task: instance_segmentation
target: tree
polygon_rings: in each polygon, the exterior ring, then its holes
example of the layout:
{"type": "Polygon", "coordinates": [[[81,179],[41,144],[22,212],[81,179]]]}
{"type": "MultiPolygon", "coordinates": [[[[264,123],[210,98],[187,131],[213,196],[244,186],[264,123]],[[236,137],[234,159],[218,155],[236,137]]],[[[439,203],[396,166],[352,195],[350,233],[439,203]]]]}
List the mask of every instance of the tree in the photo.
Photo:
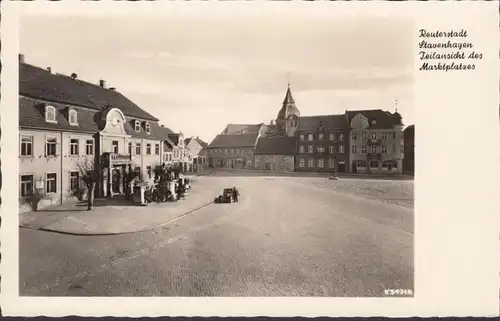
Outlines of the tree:
{"type": "Polygon", "coordinates": [[[95,168],[93,160],[89,159],[84,159],[78,163],[78,167],[79,173],[81,179],[84,183],[86,187],[87,191],[87,199],[88,211],[93,210],[94,204],[94,198],[95,188],[97,183],[99,179],[99,170],[95,168]]]}

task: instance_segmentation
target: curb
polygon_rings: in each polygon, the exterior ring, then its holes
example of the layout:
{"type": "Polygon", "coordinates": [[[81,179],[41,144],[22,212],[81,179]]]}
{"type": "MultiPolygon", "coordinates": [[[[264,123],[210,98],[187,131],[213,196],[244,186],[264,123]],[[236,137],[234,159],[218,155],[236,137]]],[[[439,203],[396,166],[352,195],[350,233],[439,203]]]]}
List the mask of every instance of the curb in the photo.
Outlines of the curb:
{"type": "Polygon", "coordinates": [[[212,201],[201,206],[194,209],[188,211],[182,214],[171,220],[161,224],[143,229],[134,230],[134,231],[119,232],[97,233],[85,233],[69,232],[58,230],[41,227],[39,228],[27,225],[24,226],[20,225],[19,228],[21,228],[39,231],[48,232],[65,235],[78,236],[111,236],[126,235],[143,232],[150,231],[161,228],[185,217],[196,212],[205,208],[215,203],[212,201]]]}

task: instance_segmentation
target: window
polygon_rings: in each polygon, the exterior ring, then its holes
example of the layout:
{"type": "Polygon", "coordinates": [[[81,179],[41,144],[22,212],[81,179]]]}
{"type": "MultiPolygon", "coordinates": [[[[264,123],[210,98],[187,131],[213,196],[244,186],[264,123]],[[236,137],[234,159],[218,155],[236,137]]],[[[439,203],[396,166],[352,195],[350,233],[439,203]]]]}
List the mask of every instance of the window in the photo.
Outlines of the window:
{"type": "Polygon", "coordinates": [[[322,145],[318,145],[317,147],[318,153],[324,153],[325,151],[325,147],[322,145]]]}
{"type": "Polygon", "coordinates": [[[375,146],[371,146],[371,153],[376,153],[377,151],[377,147],[375,146]]]}
{"type": "Polygon", "coordinates": [[[70,189],[73,191],[77,190],[79,187],[79,172],[77,171],[72,171],[74,172],[70,172],[70,189]]]}
{"type": "Polygon", "coordinates": [[[371,134],[371,138],[372,140],[376,140],[377,138],[377,133],[376,132],[372,132],[371,134]]]}
{"type": "Polygon", "coordinates": [[[356,154],[356,145],[353,145],[352,148],[352,153],[355,154],[356,154]]]}
{"type": "Polygon", "coordinates": [[[306,135],[302,134],[300,136],[300,141],[304,141],[305,140],[305,136],[306,135]]]}
{"type": "Polygon", "coordinates": [[[299,153],[304,153],[305,151],[305,149],[303,145],[300,145],[299,148],[299,153]]]}
{"type": "Polygon", "coordinates": [[[344,145],[340,144],[342,145],[339,145],[339,153],[343,154],[344,152],[344,145]]]}
{"type": "Polygon", "coordinates": [[[56,182],[57,174],[55,173],[47,173],[46,178],[46,193],[56,193],[57,191],[57,180],[56,182]]]}
{"type": "Polygon", "coordinates": [[[118,141],[114,141],[116,140],[112,141],[112,152],[114,153],[118,153],[118,145],[119,147],[118,143],[119,145],[118,141]]]}
{"type": "Polygon", "coordinates": [[[396,139],[396,133],[394,130],[393,135],[393,139],[396,139]]]}
{"type": "Polygon", "coordinates": [[[308,161],[308,167],[313,167],[314,165],[314,159],[310,158],[308,161]]]}
{"type": "Polygon", "coordinates": [[[55,138],[47,138],[46,143],[46,156],[56,156],[57,146],[57,139],[55,138]]]}
{"type": "Polygon", "coordinates": [[[45,109],[45,116],[46,122],[57,123],[56,118],[56,111],[55,107],[51,106],[46,106],[45,109]]]}
{"type": "Polygon", "coordinates": [[[305,162],[303,158],[300,158],[299,161],[299,167],[304,167],[305,166],[305,162]]]}
{"type": "Polygon", "coordinates": [[[86,155],[93,155],[94,151],[94,146],[93,148],[94,142],[93,140],[86,140],[86,155]]]}
{"type": "Polygon", "coordinates": [[[145,127],[146,133],[150,134],[151,132],[151,126],[149,122],[146,122],[145,127]]]}
{"type": "Polygon", "coordinates": [[[140,122],[137,120],[135,120],[134,124],[134,128],[136,132],[140,132],[140,122]]]}
{"type": "Polygon", "coordinates": [[[146,145],[146,155],[151,155],[151,144],[149,143],[147,144],[146,145]]]}
{"type": "Polygon", "coordinates": [[[329,133],[329,140],[333,141],[334,139],[335,141],[335,137],[334,133],[329,133]]]}
{"type": "Polygon", "coordinates": [[[155,144],[155,155],[159,155],[160,153],[160,144],[155,144]]]}
{"type": "Polygon", "coordinates": [[[136,151],[136,155],[140,155],[142,154],[141,149],[141,143],[136,143],[136,148],[135,146],[136,151]]]}
{"type": "Polygon", "coordinates": [[[318,162],[318,166],[319,168],[323,168],[324,166],[324,160],[323,159],[319,159],[318,162]]]}
{"type": "Polygon", "coordinates": [[[362,154],[366,154],[366,146],[362,146],[361,148],[361,152],[362,154]]]}
{"type": "Polygon", "coordinates": [[[367,136],[367,133],[366,132],[362,132],[362,140],[366,140],[367,136]]]}
{"type": "Polygon", "coordinates": [[[22,135],[21,138],[21,146],[20,148],[21,156],[33,156],[33,137],[31,136],[26,136],[22,135]]]}
{"type": "Polygon", "coordinates": [[[329,153],[331,154],[335,153],[335,146],[334,145],[330,145],[329,148],[329,153]]]}
{"type": "Polygon", "coordinates": [[[132,149],[132,144],[130,141],[128,144],[128,152],[131,156],[132,155],[132,151],[133,147],[132,149]]]}
{"type": "Polygon", "coordinates": [[[70,155],[75,156],[75,155],[79,155],[79,143],[78,139],[70,139],[70,155]]]}
{"type": "Polygon", "coordinates": [[[29,196],[33,195],[33,183],[34,185],[33,179],[33,175],[21,175],[20,184],[21,191],[20,192],[22,197],[29,196]]]}
{"type": "Polygon", "coordinates": [[[385,140],[387,139],[387,132],[382,132],[382,139],[385,140]]]}
{"type": "Polygon", "coordinates": [[[313,153],[313,145],[309,145],[308,147],[308,151],[309,153],[313,153]]]}
{"type": "Polygon", "coordinates": [[[74,110],[69,110],[69,124],[73,126],[77,126],[78,125],[77,116],[77,112],[74,110]]]}
{"type": "Polygon", "coordinates": [[[323,140],[324,138],[324,134],[323,133],[319,133],[318,136],[318,140],[323,140]]]}
{"type": "Polygon", "coordinates": [[[308,140],[311,141],[313,140],[313,134],[308,134],[308,140]]]}
{"type": "Polygon", "coordinates": [[[370,168],[378,168],[378,162],[376,161],[371,161],[370,164],[370,168]]]}
{"type": "Polygon", "coordinates": [[[151,166],[147,166],[147,173],[149,178],[153,177],[152,176],[152,168],[151,166]]]}
{"type": "Polygon", "coordinates": [[[281,170],[284,170],[285,167],[283,163],[280,163],[279,165],[281,170]]]}
{"type": "Polygon", "coordinates": [[[341,132],[339,135],[339,139],[341,142],[344,138],[344,136],[341,132]]]}
{"type": "Polygon", "coordinates": [[[387,153],[387,146],[383,145],[382,148],[382,153],[385,154],[387,153]]]}
{"type": "Polygon", "coordinates": [[[329,161],[329,168],[335,168],[335,160],[334,158],[330,158],[329,161]]]}
{"type": "Polygon", "coordinates": [[[357,139],[357,135],[356,132],[352,132],[351,136],[352,138],[352,140],[356,140],[357,139]]]}

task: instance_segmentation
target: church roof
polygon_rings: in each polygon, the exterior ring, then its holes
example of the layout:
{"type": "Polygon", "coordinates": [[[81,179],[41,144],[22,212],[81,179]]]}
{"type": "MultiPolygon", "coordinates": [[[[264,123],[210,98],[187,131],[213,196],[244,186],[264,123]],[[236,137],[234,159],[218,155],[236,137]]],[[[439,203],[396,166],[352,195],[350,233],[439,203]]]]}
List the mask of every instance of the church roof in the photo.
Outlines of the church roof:
{"type": "Polygon", "coordinates": [[[295,102],[294,100],[289,86],[288,86],[285,98],[283,102],[283,104],[295,104],[295,102]]]}
{"type": "Polygon", "coordinates": [[[264,124],[262,123],[260,124],[228,124],[222,133],[222,134],[227,135],[239,134],[252,133],[258,133],[261,128],[264,124]]]}
{"type": "Polygon", "coordinates": [[[257,155],[296,155],[296,137],[280,136],[276,136],[274,137],[262,137],[258,140],[254,154],[257,155]]]}
{"type": "Polygon", "coordinates": [[[284,101],[282,107],[279,112],[277,118],[279,120],[283,120],[288,118],[288,116],[293,115],[300,116],[300,112],[296,106],[295,107],[295,102],[292,96],[291,91],[289,86],[288,86],[284,101]]]}
{"type": "Polygon", "coordinates": [[[217,135],[213,141],[209,144],[208,148],[234,148],[253,147],[255,146],[259,133],[249,133],[251,134],[217,135]]]}

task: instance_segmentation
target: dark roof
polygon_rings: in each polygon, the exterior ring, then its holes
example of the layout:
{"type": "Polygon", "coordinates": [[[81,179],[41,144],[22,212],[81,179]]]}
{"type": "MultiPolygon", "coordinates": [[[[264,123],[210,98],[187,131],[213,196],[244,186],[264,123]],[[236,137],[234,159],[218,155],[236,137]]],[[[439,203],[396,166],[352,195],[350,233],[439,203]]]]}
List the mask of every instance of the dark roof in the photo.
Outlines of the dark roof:
{"type": "Polygon", "coordinates": [[[254,147],[259,133],[252,133],[250,134],[228,135],[217,135],[211,143],[209,144],[208,148],[229,148],[248,147],[254,147]]]}
{"type": "Polygon", "coordinates": [[[291,115],[296,115],[297,117],[301,116],[299,111],[295,105],[295,102],[292,96],[291,91],[289,86],[288,86],[284,101],[283,100],[282,108],[279,110],[278,114],[277,119],[282,120],[286,119],[291,115]]]}
{"type": "Polygon", "coordinates": [[[262,137],[258,140],[254,154],[257,155],[296,155],[296,141],[295,137],[291,137],[283,136],[281,137],[278,136],[274,137],[262,137]]]}
{"type": "Polygon", "coordinates": [[[380,109],[375,109],[371,110],[364,110],[346,111],[349,118],[349,121],[358,114],[361,114],[367,118],[369,122],[371,128],[378,129],[382,129],[391,128],[396,125],[402,125],[402,119],[400,114],[396,112],[393,114],[387,111],[384,111],[380,109]],[[375,121],[375,123],[372,122],[375,121]]]}
{"type": "Polygon", "coordinates": [[[110,90],[95,84],[90,83],[64,75],[58,74],[54,74],[45,69],[19,62],[19,94],[26,96],[51,102],[55,102],[77,106],[87,107],[91,109],[102,110],[109,105],[120,109],[127,116],[148,120],[157,121],[159,120],[145,111],[120,93],[115,90],[110,90]]]}
{"type": "Polygon", "coordinates": [[[295,102],[291,93],[290,87],[288,86],[284,101],[283,100],[283,104],[295,104],[295,102]]]}
{"type": "Polygon", "coordinates": [[[228,124],[222,133],[226,135],[239,134],[258,133],[261,128],[264,124],[262,123],[260,124],[228,124]]]}
{"type": "Polygon", "coordinates": [[[299,117],[298,124],[298,131],[313,131],[319,129],[322,125],[325,130],[340,129],[349,129],[349,123],[345,115],[321,115],[319,116],[303,116],[299,117]]]}
{"type": "Polygon", "coordinates": [[[176,145],[178,145],[179,141],[179,134],[173,133],[169,134],[168,133],[168,138],[176,145]]]}
{"type": "MultiPolygon", "coordinates": [[[[68,110],[68,106],[57,103],[50,103],[56,110],[56,117],[57,123],[50,123],[45,121],[45,117],[43,105],[38,102],[34,99],[20,96],[19,99],[19,127],[32,128],[61,131],[70,131],[95,133],[101,130],[99,127],[101,116],[101,111],[94,110],[78,107],[72,107],[77,113],[78,126],[70,126],[68,120],[66,113],[68,110]]],[[[133,137],[151,139],[164,139],[168,138],[167,134],[173,131],[165,127],[161,127],[157,122],[150,121],[151,134],[146,133],[142,126],[140,132],[136,132],[132,125],[133,119],[128,117],[124,125],[126,133],[133,137]]]]}

